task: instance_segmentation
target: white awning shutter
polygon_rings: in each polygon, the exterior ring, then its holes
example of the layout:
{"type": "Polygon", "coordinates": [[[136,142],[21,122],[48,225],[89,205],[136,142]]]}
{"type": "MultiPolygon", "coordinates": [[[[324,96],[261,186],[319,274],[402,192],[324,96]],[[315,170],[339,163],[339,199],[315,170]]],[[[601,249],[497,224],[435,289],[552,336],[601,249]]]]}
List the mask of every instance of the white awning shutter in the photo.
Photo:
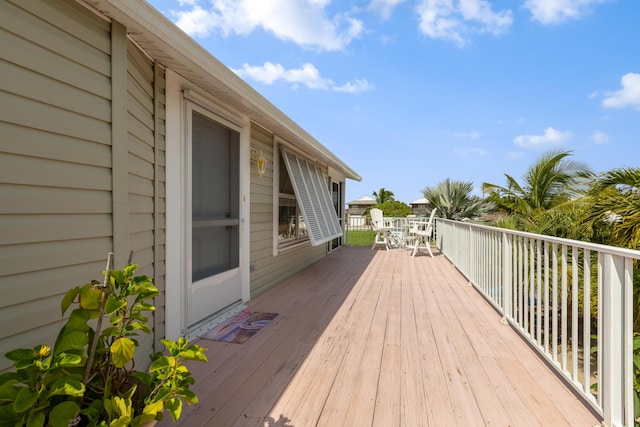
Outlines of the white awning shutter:
{"type": "Polygon", "coordinates": [[[329,190],[323,177],[322,171],[318,166],[283,149],[282,153],[286,167],[293,185],[297,201],[302,213],[312,245],[316,246],[339,237],[343,234],[336,212],[332,205],[329,190]]]}

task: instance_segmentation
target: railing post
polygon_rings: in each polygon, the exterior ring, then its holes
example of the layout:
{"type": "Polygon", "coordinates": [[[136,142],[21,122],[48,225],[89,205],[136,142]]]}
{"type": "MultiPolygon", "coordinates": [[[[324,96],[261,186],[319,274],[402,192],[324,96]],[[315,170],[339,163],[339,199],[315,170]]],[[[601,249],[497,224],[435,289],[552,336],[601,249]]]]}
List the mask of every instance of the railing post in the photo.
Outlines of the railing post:
{"type": "Polygon", "coordinates": [[[502,265],[502,281],[503,303],[503,314],[502,323],[507,324],[507,319],[512,317],[512,285],[511,268],[512,250],[511,239],[508,238],[507,233],[502,232],[502,244],[503,248],[502,265]]]}
{"type": "Polygon", "coordinates": [[[603,285],[602,296],[602,325],[604,330],[599,332],[602,339],[602,345],[601,349],[603,361],[602,384],[602,399],[604,423],[608,426],[625,426],[624,387],[624,341],[625,333],[624,320],[625,316],[624,309],[624,257],[608,254],[601,254],[602,260],[603,285]]]}

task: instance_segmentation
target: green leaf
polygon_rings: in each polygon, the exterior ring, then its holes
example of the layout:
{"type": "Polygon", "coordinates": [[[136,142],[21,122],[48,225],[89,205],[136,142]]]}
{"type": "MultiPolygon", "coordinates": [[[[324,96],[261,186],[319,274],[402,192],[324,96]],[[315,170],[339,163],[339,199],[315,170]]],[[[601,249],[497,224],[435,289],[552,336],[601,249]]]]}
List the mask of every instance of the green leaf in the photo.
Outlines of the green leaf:
{"type": "Polygon", "coordinates": [[[10,427],[19,426],[23,418],[17,414],[13,411],[12,407],[8,405],[0,406],[0,426],[5,427],[10,427]]]}
{"type": "Polygon", "coordinates": [[[13,404],[13,408],[17,413],[21,413],[26,411],[33,407],[37,401],[40,393],[33,392],[26,387],[22,387],[16,395],[16,399],[13,404]]]}
{"type": "Polygon", "coordinates": [[[65,377],[56,381],[51,385],[49,395],[52,396],[56,395],[79,396],[83,396],[85,391],[85,385],[80,381],[69,377],[65,377]]]}
{"type": "Polygon", "coordinates": [[[49,417],[49,423],[54,427],[68,427],[69,421],[73,419],[78,415],[80,411],[80,407],[76,402],[70,401],[64,401],[55,406],[50,412],[49,417]]]}
{"type": "Polygon", "coordinates": [[[153,373],[161,369],[165,369],[170,367],[171,365],[169,358],[169,357],[165,356],[162,356],[157,359],[153,361],[152,365],[149,368],[149,372],[153,373]]]}
{"type": "Polygon", "coordinates": [[[6,358],[15,362],[22,361],[30,361],[36,358],[36,353],[34,349],[15,349],[5,354],[6,358]]]}
{"type": "Polygon", "coordinates": [[[117,298],[111,294],[106,301],[105,310],[105,314],[110,315],[117,312],[122,309],[126,309],[127,305],[126,300],[117,298]]]}
{"type": "Polygon", "coordinates": [[[187,387],[183,387],[177,394],[181,397],[191,405],[192,404],[196,404],[198,403],[198,399],[196,394],[188,389],[187,387]]]}
{"type": "Polygon", "coordinates": [[[123,269],[122,274],[126,277],[132,277],[136,270],[139,266],[136,264],[129,264],[123,269]]]}
{"type": "Polygon", "coordinates": [[[149,321],[148,317],[143,315],[139,312],[136,312],[134,309],[130,317],[132,321],[133,320],[137,320],[146,323],[149,321]]]}
{"type": "Polygon", "coordinates": [[[43,427],[45,424],[45,416],[42,412],[36,411],[31,411],[28,417],[26,427],[43,427]]]}
{"type": "Polygon", "coordinates": [[[79,287],[75,287],[69,290],[68,290],[63,299],[61,303],[61,313],[64,317],[64,315],[66,311],[75,300],[79,292],[79,287]]]}
{"type": "Polygon", "coordinates": [[[153,304],[141,303],[136,307],[136,311],[140,312],[143,311],[155,311],[156,309],[156,308],[153,304]]]}
{"type": "Polygon", "coordinates": [[[101,305],[102,294],[102,290],[93,287],[93,283],[82,286],[80,290],[80,304],[81,308],[88,310],[99,310],[101,305]]]}
{"type": "Polygon", "coordinates": [[[109,273],[110,277],[110,281],[116,288],[120,289],[125,282],[125,276],[122,270],[110,270],[109,273]]]}
{"type": "Polygon", "coordinates": [[[56,346],[55,354],[68,353],[82,354],[86,345],[88,344],[88,337],[86,333],[77,331],[72,331],[72,332],[64,334],[59,341],[56,346]]]}
{"type": "Polygon", "coordinates": [[[134,329],[137,330],[144,331],[142,332],[150,333],[151,332],[149,327],[147,324],[139,322],[132,322],[130,326],[134,329]]]}
{"type": "Polygon", "coordinates": [[[119,338],[114,341],[111,346],[110,349],[114,366],[121,368],[125,366],[129,362],[133,359],[134,354],[135,350],[135,346],[134,341],[128,338],[124,337],[123,338],[119,338]]]}
{"type": "Polygon", "coordinates": [[[118,313],[118,315],[116,315],[110,316],[109,321],[109,323],[113,325],[117,325],[119,323],[123,322],[124,318],[123,316],[118,313]]]}
{"type": "Polygon", "coordinates": [[[130,416],[123,416],[119,418],[112,421],[109,425],[109,427],[126,427],[130,426],[132,420],[130,416]]]}
{"type": "Polygon", "coordinates": [[[170,414],[174,422],[178,420],[180,418],[182,410],[182,401],[178,398],[174,398],[168,400],[165,405],[166,408],[170,414]]]}
{"type": "Polygon", "coordinates": [[[63,367],[76,366],[81,364],[83,360],[81,356],[76,354],[60,353],[54,359],[54,366],[59,367],[63,367]]]}
{"type": "Polygon", "coordinates": [[[72,311],[65,327],[68,331],[78,331],[85,332],[89,330],[89,327],[87,323],[91,317],[90,312],[84,309],[79,308],[72,311]]]}
{"type": "Polygon", "coordinates": [[[164,408],[164,405],[162,401],[157,401],[159,402],[153,402],[146,405],[145,406],[143,410],[143,414],[153,415],[154,419],[158,412],[162,412],[164,408]]]}
{"type": "Polygon", "coordinates": [[[19,376],[15,373],[8,373],[0,376],[0,403],[7,402],[14,402],[21,387],[13,386],[18,382],[17,377],[19,376]]]}

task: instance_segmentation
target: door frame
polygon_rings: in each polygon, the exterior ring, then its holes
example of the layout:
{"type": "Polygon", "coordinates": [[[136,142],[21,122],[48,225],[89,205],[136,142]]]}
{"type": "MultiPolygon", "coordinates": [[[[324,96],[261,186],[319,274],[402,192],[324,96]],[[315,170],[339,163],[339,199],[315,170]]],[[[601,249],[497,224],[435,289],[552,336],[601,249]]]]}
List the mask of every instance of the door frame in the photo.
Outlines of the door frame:
{"type": "Polygon", "coordinates": [[[250,141],[251,123],[248,118],[226,107],[221,106],[213,99],[205,95],[192,84],[171,70],[167,70],[166,77],[166,224],[166,278],[165,301],[165,337],[172,339],[188,335],[187,308],[187,297],[188,285],[191,281],[189,258],[190,250],[187,239],[190,210],[187,205],[192,197],[187,193],[189,170],[187,151],[189,147],[187,123],[188,105],[191,104],[207,111],[207,115],[220,124],[240,133],[239,164],[239,204],[239,264],[242,301],[246,303],[250,299],[249,252],[250,236],[249,232],[250,198],[250,141]]]}

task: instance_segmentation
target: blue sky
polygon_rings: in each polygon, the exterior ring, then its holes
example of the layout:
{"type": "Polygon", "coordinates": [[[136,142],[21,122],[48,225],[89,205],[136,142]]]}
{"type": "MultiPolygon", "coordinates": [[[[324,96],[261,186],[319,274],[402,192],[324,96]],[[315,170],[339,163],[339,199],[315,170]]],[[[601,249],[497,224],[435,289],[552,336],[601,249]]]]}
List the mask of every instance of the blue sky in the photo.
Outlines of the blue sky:
{"type": "Polygon", "coordinates": [[[505,172],[519,180],[528,167],[549,149],[573,150],[571,159],[585,163],[598,173],[621,167],[640,167],[640,0],[363,0],[359,1],[301,0],[153,0],[149,2],[361,175],[362,182],[347,181],[346,202],[383,188],[393,191],[397,199],[408,203],[422,197],[422,189],[447,179],[473,182],[479,196],[482,182],[506,185],[505,172]]]}

